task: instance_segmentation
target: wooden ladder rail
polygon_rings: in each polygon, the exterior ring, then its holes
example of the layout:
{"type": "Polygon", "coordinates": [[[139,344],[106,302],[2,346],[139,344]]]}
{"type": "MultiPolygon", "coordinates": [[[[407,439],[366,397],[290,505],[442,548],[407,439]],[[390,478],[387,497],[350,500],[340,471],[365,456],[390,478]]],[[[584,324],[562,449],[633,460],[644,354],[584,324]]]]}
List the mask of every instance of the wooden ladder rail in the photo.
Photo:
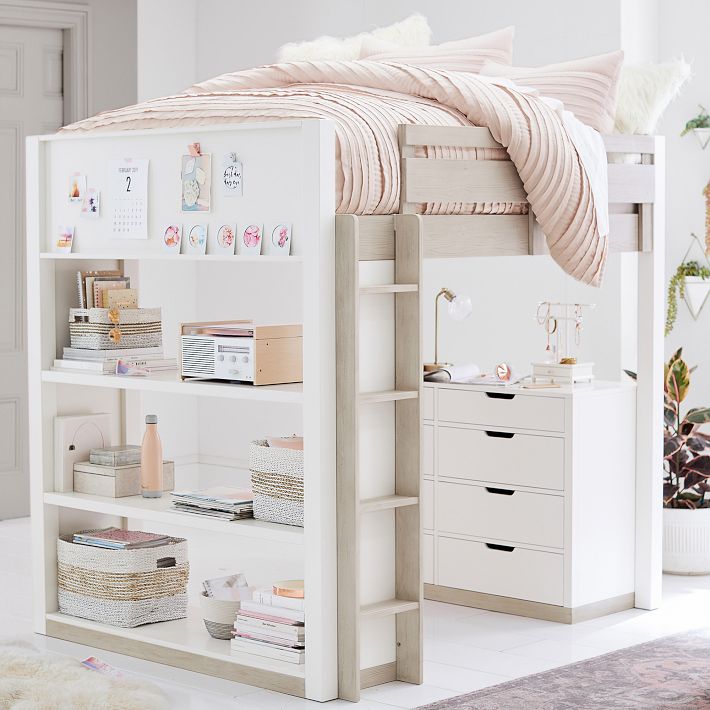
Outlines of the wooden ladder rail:
{"type": "Polygon", "coordinates": [[[356,702],[360,699],[360,689],[370,683],[362,677],[360,655],[360,629],[362,618],[396,615],[396,680],[421,684],[423,675],[421,609],[422,597],[421,554],[421,391],[422,387],[421,310],[422,219],[417,215],[397,215],[394,219],[394,284],[375,287],[361,287],[359,281],[360,245],[360,219],[352,214],[336,217],[336,265],[337,453],[336,457],[338,553],[338,660],[339,697],[356,702]],[[395,334],[395,381],[393,390],[361,394],[359,380],[359,298],[389,292],[395,300],[394,320],[395,334]],[[358,458],[360,409],[365,403],[377,406],[383,402],[395,402],[395,454],[394,495],[362,500],[360,495],[358,458]],[[392,509],[395,517],[395,598],[362,606],[360,600],[360,531],[362,518],[371,512],[392,509]]]}

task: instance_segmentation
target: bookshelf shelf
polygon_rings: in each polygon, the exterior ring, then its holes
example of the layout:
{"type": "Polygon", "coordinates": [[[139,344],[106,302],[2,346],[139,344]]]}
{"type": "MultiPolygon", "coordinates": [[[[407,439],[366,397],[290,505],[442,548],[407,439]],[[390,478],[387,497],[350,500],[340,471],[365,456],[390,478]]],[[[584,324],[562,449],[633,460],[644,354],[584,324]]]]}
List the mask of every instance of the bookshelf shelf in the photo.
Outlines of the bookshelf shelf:
{"type": "Polygon", "coordinates": [[[63,253],[45,252],[40,253],[40,259],[45,260],[74,261],[97,260],[154,260],[168,262],[185,262],[189,261],[206,262],[224,262],[232,264],[245,263],[282,264],[286,263],[299,264],[303,262],[302,256],[295,256],[262,255],[258,256],[236,255],[201,255],[158,253],[136,253],[115,251],[111,252],[86,253],[78,252],[67,254],[63,253]]]}
{"type": "Polygon", "coordinates": [[[55,612],[46,613],[47,626],[52,636],[79,643],[89,644],[101,648],[212,675],[301,696],[304,690],[305,664],[295,664],[248,654],[231,652],[230,642],[214,639],[208,635],[198,608],[189,606],[187,619],[150,624],[134,628],[115,627],[55,612]]]}
{"type": "Polygon", "coordinates": [[[44,494],[44,504],[59,507],[92,512],[195,529],[206,530],[227,535],[238,536],[282,543],[303,544],[303,528],[251,519],[227,521],[192,514],[173,511],[171,507],[171,497],[168,493],[157,499],[146,499],[140,496],[113,498],[71,492],[63,493],[49,492],[44,494]]]}
{"type": "Polygon", "coordinates": [[[278,402],[298,404],[303,401],[303,384],[272,385],[260,386],[234,384],[223,382],[180,380],[176,371],[154,373],[146,377],[136,377],[68,372],[56,370],[43,370],[42,381],[50,383],[149,392],[158,392],[230,399],[269,402],[278,402]]]}

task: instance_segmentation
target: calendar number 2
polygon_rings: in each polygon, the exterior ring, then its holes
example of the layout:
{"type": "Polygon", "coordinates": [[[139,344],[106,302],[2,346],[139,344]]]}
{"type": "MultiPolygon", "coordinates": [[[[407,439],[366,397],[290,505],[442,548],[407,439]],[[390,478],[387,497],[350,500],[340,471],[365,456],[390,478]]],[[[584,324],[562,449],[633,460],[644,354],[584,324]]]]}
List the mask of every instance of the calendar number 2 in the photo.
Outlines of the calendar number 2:
{"type": "Polygon", "coordinates": [[[127,182],[126,188],[126,192],[130,192],[131,190],[131,178],[130,176],[126,176],[126,184],[127,182]]]}

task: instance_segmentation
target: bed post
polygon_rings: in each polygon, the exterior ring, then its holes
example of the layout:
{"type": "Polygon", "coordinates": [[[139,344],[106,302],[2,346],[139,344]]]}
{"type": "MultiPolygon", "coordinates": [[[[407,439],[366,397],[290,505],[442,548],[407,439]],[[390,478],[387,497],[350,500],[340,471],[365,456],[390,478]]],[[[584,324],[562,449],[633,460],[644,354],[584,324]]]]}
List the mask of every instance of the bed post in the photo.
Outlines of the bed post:
{"type": "Polygon", "coordinates": [[[654,165],[654,202],[639,206],[638,303],[638,365],[637,416],[635,606],[644,609],[654,609],[661,605],[662,587],[662,446],[664,342],[663,329],[664,318],[665,194],[665,143],[663,137],[654,137],[654,153],[643,155],[642,162],[654,165]]]}

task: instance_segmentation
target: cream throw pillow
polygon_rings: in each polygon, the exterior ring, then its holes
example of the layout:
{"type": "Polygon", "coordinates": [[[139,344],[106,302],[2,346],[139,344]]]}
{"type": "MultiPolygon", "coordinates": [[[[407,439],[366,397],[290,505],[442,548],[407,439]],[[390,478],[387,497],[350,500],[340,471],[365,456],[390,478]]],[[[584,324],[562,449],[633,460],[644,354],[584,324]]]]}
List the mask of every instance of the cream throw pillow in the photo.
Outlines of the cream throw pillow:
{"type": "Polygon", "coordinates": [[[512,59],[514,27],[509,27],[484,35],[422,48],[407,50],[376,38],[367,37],[363,40],[360,58],[376,61],[402,63],[430,67],[443,70],[473,73],[480,73],[483,66],[488,62],[509,65],[512,59]]]}
{"type": "Polygon", "coordinates": [[[420,14],[414,14],[406,19],[386,27],[377,29],[370,33],[361,33],[352,37],[340,38],[326,36],[310,41],[283,45],[278,51],[278,62],[286,62],[330,60],[355,60],[359,58],[363,39],[371,37],[385,41],[399,47],[425,47],[430,43],[431,32],[427,18],[420,14]]]}
{"type": "Polygon", "coordinates": [[[538,90],[541,95],[558,100],[581,121],[602,133],[613,132],[618,80],[624,55],[621,50],[610,53],[537,68],[522,68],[506,66],[489,62],[482,69],[482,74],[509,78],[521,86],[527,86],[538,90]]]}
{"type": "Polygon", "coordinates": [[[691,67],[683,58],[656,65],[652,64],[624,65],[621,70],[618,89],[617,102],[614,128],[616,132],[628,134],[653,134],[656,128],[656,124],[667,107],[678,95],[681,88],[691,75],[691,67]]]}

